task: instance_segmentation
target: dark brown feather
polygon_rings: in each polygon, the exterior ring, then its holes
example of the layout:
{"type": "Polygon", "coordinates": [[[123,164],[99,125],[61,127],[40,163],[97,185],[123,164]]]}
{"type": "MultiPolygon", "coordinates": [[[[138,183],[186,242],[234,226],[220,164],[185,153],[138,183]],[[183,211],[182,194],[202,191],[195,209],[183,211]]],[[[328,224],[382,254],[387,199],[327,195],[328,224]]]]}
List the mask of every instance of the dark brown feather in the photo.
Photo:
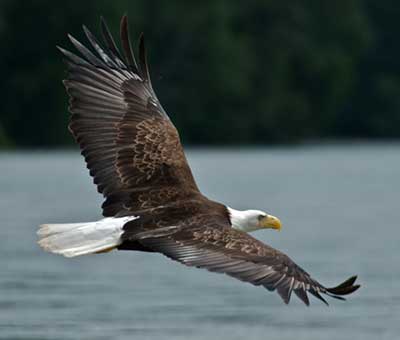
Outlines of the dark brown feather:
{"type": "Polygon", "coordinates": [[[127,16],[125,15],[124,15],[121,20],[120,29],[120,35],[124,53],[126,58],[126,63],[129,67],[134,73],[139,74],[137,65],[132,48],[129,35],[128,22],[127,16]]]}
{"type": "Polygon", "coordinates": [[[357,276],[353,276],[336,287],[331,288],[327,288],[327,291],[332,294],[337,295],[347,295],[357,290],[360,286],[361,285],[354,285],[355,282],[357,278],[357,276]]]}
{"type": "Polygon", "coordinates": [[[141,73],[144,80],[150,82],[150,78],[148,66],[147,61],[147,56],[144,39],[144,35],[142,31],[139,37],[139,60],[141,73]]]}
{"type": "Polygon", "coordinates": [[[127,66],[122,61],[123,59],[116,45],[107,25],[104,18],[102,16],[101,19],[101,27],[103,39],[108,49],[109,55],[119,67],[124,68],[127,66]]]}
{"type": "MultiPolygon", "coordinates": [[[[159,216],[153,216],[153,220],[139,220],[132,221],[125,225],[123,237],[124,242],[138,241],[145,247],[162,253],[172,259],[187,265],[206,269],[213,272],[224,273],[237,279],[256,285],[261,285],[271,291],[276,290],[285,303],[289,303],[293,291],[305,304],[309,306],[308,292],[327,304],[321,294],[326,294],[335,298],[341,298],[310,277],[310,275],[297,265],[286,255],[266,245],[245,233],[231,228],[228,214],[226,208],[217,203],[204,200],[192,204],[203,204],[198,206],[196,214],[192,214],[194,210],[182,221],[183,215],[178,220],[161,222],[159,216]],[[171,223],[176,227],[169,229],[162,226],[171,223]],[[159,230],[166,230],[161,234],[157,234],[159,230]],[[142,235],[139,240],[138,234],[142,235]]],[[[352,285],[355,281],[345,281],[348,283],[339,289],[346,289],[348,284],[352,285]]],[[[167,216],[168,209],[163,212],[161,216],[167,216]]]]}
{"type": "Polygon", "coordinates": [[[84,27],[87,38],[98,56],[70,35],[70,39],[82,57],[60,48],[61,52],[66,56],[69,73],[68,78],[64,83],[70,98],[70,110],[72,114],[69,127],[80,146],[95,184],[106,199],[103,205],[104,216],[125,215],[153,209],[175,200],[186,199],[192,195],[201,197],[185,157],[178,133],[157,99],[150,82],[142,38],[140,45],[140,58],[141,72],[139,73],[131,46],[125,15],[121,21],[121,39],[126,62],[124,62],[104,20],[101,21],[103,35],[107,48],[103,49],[89,30],[84,27]]]}
{"type": "Polygon", "coordinates": [[[97,67],[107,67],[107,65],[101,60],[97,57],[88,49],[72,36],[73,35],[68,34],[68,36],[70,40],[75,47],[85,58],[88,62],[97,67]]]}
{"type": "Polygon", "coordinates": [[[108,55],[103,49],[100,44],[97,40],[95,36],[91,33],[85,25],[83,25],[83,29],[87,38],[91,44],[94,49],[95,49],[97,53],[108,66],[117,68],[118,66],[108,55]]]}

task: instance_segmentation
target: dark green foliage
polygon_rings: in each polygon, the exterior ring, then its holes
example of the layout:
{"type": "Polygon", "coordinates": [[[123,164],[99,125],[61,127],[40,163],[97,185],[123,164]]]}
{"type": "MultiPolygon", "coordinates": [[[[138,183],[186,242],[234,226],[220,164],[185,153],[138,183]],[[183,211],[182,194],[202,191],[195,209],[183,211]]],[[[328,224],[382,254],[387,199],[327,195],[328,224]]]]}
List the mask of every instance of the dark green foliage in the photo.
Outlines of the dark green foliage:
{"type": "Polygon", "coordinates": [[[400,136],[400,48],[397,38],[400,34],[400,4],[393,0],[354,0],[323,2],[319,1],[275,1],[253,0],[244,2],[221,0],[194,2],[183,1],[115,0],[58,1],[40,0],[35,1],[1,0],[0,5],[1,80],[0,125],[0,145],[31,146],[35,147],[64,145],[73,141],[66,128],[68,119],[66,95],[61,82],[66,72],[55,44],[72,49],[66,38],[67,32],[86,43],[80,24],[85,24],[98,36],[100,14],[105,16],[114,35],[118,34],[120,16],[125,13],[129,14],[131,35],[135,42],[141,30],[145,32],[153,83],[161,101],[180,131],[184,142],[196,144],[228,144],[292,142],[315,138],[384,137],[396,138],[400,136]]]}

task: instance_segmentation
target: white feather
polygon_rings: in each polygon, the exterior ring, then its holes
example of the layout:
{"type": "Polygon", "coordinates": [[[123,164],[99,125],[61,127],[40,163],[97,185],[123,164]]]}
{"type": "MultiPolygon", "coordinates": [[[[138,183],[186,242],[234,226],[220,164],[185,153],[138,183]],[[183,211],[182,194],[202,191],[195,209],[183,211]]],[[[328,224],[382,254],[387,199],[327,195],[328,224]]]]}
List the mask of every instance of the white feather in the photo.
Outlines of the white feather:
{"type": "Polygon", "coordinates": [[[228,209],[230,216],[231,223],[233,228],[239,230],[246,232],[251,232],[260,229],[258,216],[262,215],[266,215],[266,213],[258,210],[248,210],[242,211],[238,210],[228,207],[228,209]]]}
{"type": "Polygon", "coordinates": [[[38,243],[44,250],[69,257],[95,253],[111,249],[121,244],[121,236],[123,232],[123,226],[129,221],[139,217],[134,216],[115,218],[107,218],[94,222],[63,224],[45,224],[41,225],[37,233],[39,237],[38,243]]]}

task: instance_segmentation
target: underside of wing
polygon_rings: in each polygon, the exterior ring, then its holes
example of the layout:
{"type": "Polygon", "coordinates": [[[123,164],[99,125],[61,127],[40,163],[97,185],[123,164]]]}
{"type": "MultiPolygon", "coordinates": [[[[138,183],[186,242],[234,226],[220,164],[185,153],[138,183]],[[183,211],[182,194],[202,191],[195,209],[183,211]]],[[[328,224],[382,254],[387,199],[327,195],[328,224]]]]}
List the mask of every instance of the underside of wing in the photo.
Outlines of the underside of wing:
{"type": "Polygon", "coordinates": [[[139,38],[139,57],[137,62],[131,46],[127,25],[127,19],[124,15],[121,21],[121,29],[122,55],[102,18],[101,26],[105,48],[101,45],[90,31],[84,28],[91,50],[69,35],[70,39],[80,56],[59,47],[66,58],[68,69],[68,77],[64,82],[70,98],[70,110],[72,114],[69,127],[80,146],[90,172],[98,189],[106,198],[103,207],[103,215],[110,216],[148,209],[171,200],[198,190],[189,167],[181,145],[178,132],[161,106],[152,88],[146,57],[143,35],[139,38]]]}
{"type": "Polygon", "coordinates": [[[343,299],[342,295],[350,294],[360,287],[354,284],[356,277],[351,278],[334,288],[327,288],[311,278],[309,274],[297,265],[286,255],[266,245],[243,232],[227,227],[210,225],[206,227],[197,227],[185,228],[168,236],[142,238],[140,243],[151,249],[162,253],[172,259],[189,266],[193,266],[215,272],[224,273],[237,279],[259,286],[263,286],[271,291],[276,290],[285,303],[289,303],[293,291],[305,304],[309,306],[308,292],[327,304],[321,293],[339,299],[343,299]]]}

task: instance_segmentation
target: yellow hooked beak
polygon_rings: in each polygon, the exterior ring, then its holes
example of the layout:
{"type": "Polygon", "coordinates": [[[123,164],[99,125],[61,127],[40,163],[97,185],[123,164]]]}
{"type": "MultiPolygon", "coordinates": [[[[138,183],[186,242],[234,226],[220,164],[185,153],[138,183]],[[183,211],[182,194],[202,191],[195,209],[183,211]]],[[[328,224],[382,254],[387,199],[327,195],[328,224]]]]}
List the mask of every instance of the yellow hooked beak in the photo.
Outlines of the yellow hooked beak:
{"type": "Polygon", "coordinates": [[[260,227],[263,228],[270,228],[275,229],[279,231],[281,230],[281,222],[277,217],[270,215],[268,215],[266,216],[260,220],[260,227]]]}

